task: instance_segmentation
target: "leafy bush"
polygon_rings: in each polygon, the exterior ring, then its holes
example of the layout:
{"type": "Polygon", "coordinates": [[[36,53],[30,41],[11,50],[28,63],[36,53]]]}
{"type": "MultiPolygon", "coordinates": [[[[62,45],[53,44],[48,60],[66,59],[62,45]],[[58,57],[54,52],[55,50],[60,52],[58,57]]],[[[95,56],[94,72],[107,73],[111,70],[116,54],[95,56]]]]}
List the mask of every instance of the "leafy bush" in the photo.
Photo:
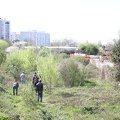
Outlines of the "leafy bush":
{"type": "Polygon", "coordinates": [[[5,50],[9,45],[6,41],[2,40],[0,40],[0,50],[5,50]]]}
{"type": "Polygon", "coordinates": [[[87,78],[90,79],[96,79],[100,78],[100,69],[95,66],[92,64],[88,64],[86,67],[87,71],[87,75],[88,73],[87,78]]]}
{"type": "Polygon", "coordinates": [[[10,117],[2,113],[0,113],[0,120],[12,120],[10,117]]]}
{"type": "Polygon", "coordinates": [[[16,81],[18,78],[19,72],[22,68],[23,61],[19,58],[15,56],[8,56],[4,65],[4,69],[7,70],[5,71],[11,74],[16,81]]]}
{"type": "Polygon", "coordinates": [[[71,59],[76,60],[74,61],[79,62],[84,65],[88,65],[90,61],[88,58],[86,58],[79,56],[72,56],[71,59]]]}
{"type": "Polygon", "coordinates": [[[31,85],[32,86],[28,85],[30,86],[25,87],[27,86],[21,86],[23,87],[21,93],[22,91],[22,96],[24,104],[29,107],[32,107],[37,105],[38,103],[37,99],[38,101],[38,96],[36,95],[35,88],[31,85]]]}
{"type": "Polygon", "coordinates": [[[84,43],[86,44],[80,44],[79,46],[80,50],[89,55],[97,55],[99,51],[98,46],[94,44],[88,43],[84,43]]]}
{"type": "Polygon", "coordinates": [[[118,41],[114,41],[114,44],[112,48],[111,58],[112,60],[115,64],[115,77],[116,81],[119,81],[120,83],[120,38],[118,41]]]}
{"type": "Polygon", "coordinates": [[[50,84],[52,82],[53,84],[56,79],[56,63],[54,55],[50,52],[46,57],[44,57],[42,56],[37,59],[36,63],[39,76],[41,76],[42,81],[46,84],[47,88],[49,87],[47,86],[51,86],[47,84],[50,84]]]}
{"type": "Polygon", "coordinates": [[[0,50],[0,66],[6,59],[6,53],[5,52],[0,50]]]}
{"type": "Polygon", "coordinates": [[[71,87],[76,86],[83,85],[84,81],[86,77],[86,72],[85,67],[81,65],[81,66],[76,62],[74,60],[70,59],[67,59],[65,60],[59,64],[58,69],[59,74],[60,72],[60,77],[61,77],[63,81],[65,86],[69,86],[71,87]]]}
{"type": "Polygon", "coordinates": [[[94,114],[99,113],[99,108],[95,106],[91,107],[86,107],[82,108],[82,113],[85,114],[94,114]]]}

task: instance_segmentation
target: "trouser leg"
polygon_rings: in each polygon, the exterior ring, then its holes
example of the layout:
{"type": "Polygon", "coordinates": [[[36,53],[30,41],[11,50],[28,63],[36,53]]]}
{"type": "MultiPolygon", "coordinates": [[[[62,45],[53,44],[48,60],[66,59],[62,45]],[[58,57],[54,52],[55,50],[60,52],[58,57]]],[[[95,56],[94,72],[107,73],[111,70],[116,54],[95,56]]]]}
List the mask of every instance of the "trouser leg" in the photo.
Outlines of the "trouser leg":
{"type": "Polygon", "coordinates": [[[41,103],[42,101],[42,92],[39,93],[40,101],[41,103]]]}
{"type": "Polygon", "coordinates": [[[18,88],[16,88],[16,96],[18,93],[18,88]]]}
{"type": "Polygon", "coordinates": [[[15,95],[15,88],[13,88],[13,95],[15,95]]]}

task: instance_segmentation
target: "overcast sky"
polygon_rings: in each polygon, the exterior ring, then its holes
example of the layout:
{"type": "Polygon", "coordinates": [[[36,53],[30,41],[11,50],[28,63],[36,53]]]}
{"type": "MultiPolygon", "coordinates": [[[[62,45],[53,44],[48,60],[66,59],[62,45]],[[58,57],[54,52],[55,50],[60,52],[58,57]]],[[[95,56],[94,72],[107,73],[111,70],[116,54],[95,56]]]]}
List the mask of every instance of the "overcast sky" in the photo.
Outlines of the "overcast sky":
{"type": "Polygon", "coordinates": [[[120,0],[0,0],[0,18],[9,20],[11,23],[11,32],[15,32],[19,33],[20,31],[35,30],[44,31],[50,33],[51,37],[51,40],[60,39],[66,38],[76,40],[77,42],[86,41],[98,43],[96,42],[100,41],[104,44],[105,44],[111,41],[115,38],[118,38],[118,32],[120,28],[120,0]]]}

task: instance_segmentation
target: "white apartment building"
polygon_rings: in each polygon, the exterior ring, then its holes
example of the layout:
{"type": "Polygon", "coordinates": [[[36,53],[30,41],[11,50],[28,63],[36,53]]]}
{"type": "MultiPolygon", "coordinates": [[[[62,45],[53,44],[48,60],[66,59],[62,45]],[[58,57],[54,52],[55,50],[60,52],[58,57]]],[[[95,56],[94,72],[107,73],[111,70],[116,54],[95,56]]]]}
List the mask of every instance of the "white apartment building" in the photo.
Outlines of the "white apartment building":
{"type": "Polygon", "coordinates": [[[5,40],[10,40],[10,21],[7,21],[5,18],[4,20],[0,18],[0,39],[5,40]]]}
{"type": "Polygon", "coordinates": [[[50,45],[50,34],[49,33],[41,32],[34,30],[33,31],[23,32],[20,33],[20,40],[23,41],[29,41],[33,44],[39,46],[46,46],[50,45]]]}
{"type": "Polygon", "coordinates": [[[20,40],[20,35],[15,32],[11,32],[10,37],[10,41],[20,40]]]}

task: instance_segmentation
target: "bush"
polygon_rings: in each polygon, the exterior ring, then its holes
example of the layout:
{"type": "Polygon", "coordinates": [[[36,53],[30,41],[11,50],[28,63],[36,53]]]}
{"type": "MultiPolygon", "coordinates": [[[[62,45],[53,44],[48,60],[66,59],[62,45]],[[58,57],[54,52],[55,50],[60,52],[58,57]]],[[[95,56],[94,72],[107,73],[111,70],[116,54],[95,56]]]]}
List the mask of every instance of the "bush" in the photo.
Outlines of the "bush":
{"type": "Polygon", "coordinates": [[[86,58],[79,56],[72,56],[71,59],[76,60],[74,61],[79,62],[84,65],[88,65],[90,61],[88,58],[86,58]]]}
{"type": "Polygon", "coordinates": [[[26,86],[27,85],[23,86],[25,85],[21,86],[23,87],[22,91],[23,89],[22,93],[23,101],[26,106],[31,107],[36,106],[38,102],[37,99],[38,101],[38,96],[36,94],[35,89],[32,85],[26,86]]]}
{"type": "Polygon", "coordinates": [[[89,55],[97,55],[99,51],[98,46],[94,44],[88,43],[84,43],[86,44],[80,44],[79,46],[80,50],[89,55]]]}
{"type": "Polygon", "coordinates": [[[2,40],[0,40],[0,50],[5,50],[9,45],[6,41],[2,40]]]}
{"type": "Polygon", "coordinates": [[[114,69],[115,73],[115,75],[114,73],[116,81],[119,81],[120,83],[120,38],[118,41],[114,41],[114,44],[112,48],[111,58],[114,63],[115,63],[115,68],[114,66],[115,70],[114,69]]]}
{"type": "Polygon", "coordinates": [[[85,67],[81,65],[81,66],[76,62],[74,60],[70,59],[67,59],[65,60],[59,64],[58,69],[59,74],[60,72],[60,77],[61,77],[63,81],[65,86],[68,87],[70,87],[82,85],[84,84],[84,81],[86,77],[86,72],[85,67]]]}
{"type": "Polygon", "coordinates": [[[10,117],[2,113],[0,113],[0,120],[12,120],[10,117]]]}

